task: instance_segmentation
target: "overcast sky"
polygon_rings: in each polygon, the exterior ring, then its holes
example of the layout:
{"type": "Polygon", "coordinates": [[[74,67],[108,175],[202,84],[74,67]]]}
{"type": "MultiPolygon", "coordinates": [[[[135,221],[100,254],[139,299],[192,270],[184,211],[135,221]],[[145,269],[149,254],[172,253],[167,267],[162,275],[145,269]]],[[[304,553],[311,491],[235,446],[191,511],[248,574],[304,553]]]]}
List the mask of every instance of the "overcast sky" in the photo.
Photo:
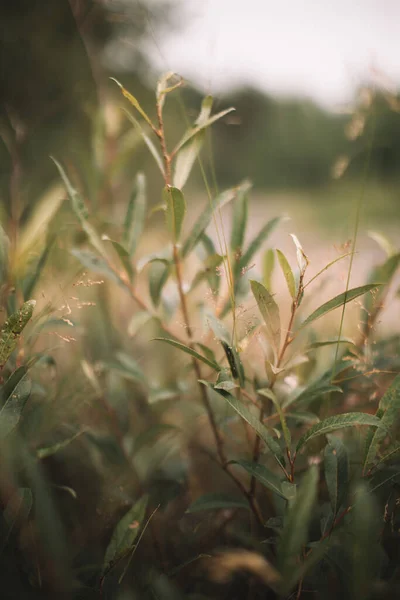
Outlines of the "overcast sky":
{"type": "Polygon", "coordinates": [[[178,11],[179,25],[178,30],[152,41],[150,51],[157,68],[173,70],[196,83],[204,91],[213,93],[242,82],[254,84],[267,91],[287,95],[300,94],[312,97],[320,103],[334,107],[350,100],[355,89],[361,82],[371,78],[371,67],[382,71],[388,79],[400,87],[400,0],[181,0],[182,8],[178,11]]]}

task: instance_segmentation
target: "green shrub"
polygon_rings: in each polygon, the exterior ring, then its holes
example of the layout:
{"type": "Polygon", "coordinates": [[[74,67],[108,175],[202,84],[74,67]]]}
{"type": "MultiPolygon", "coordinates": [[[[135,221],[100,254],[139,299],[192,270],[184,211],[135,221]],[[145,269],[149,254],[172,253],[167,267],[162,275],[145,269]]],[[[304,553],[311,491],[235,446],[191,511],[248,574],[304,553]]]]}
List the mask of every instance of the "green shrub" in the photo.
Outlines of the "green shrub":
{"type": "Polygon", "coordinates": [[[78,322],[66,299],[59,318],[56,305],[46,305],[33,315],[35,295],[54,242],[51,234],[35,265],[14,275],[16,246],[2,236],[3,305],[9,314],[1,329],[2,398],[0,414],[1,474],[1,575],[9,597],[123,598],[307,598],[392,598],[398,593],[399,511],[398,417],[400,405],[399,336],[381,340],[374,330],[399,265],[400,253],[383,240],[388,258],[372,270],[369,282],[352,289],[349,282],[357,235],[357,223],[352,247],[310,278],[309,259],[296,235],[292,235],[298,263],[294,266],[281,251],[264,247],[282,219],[278,216],[263,224],[254,238],[246,243],[249,185],[247,181],[215,195],[207,184],[209,202],[194,219],[182,190],[199,155],[209,127],[232,109],[212,115],[212,97],[205,97],[197,120],[170,151],[163,118],[164,101],[182,83],[169,73],[157,84],[155,124],[125,87],[120,89],[137,112],[128,116],[149,149],[164,182],[161,204],[148,208],[145,175],[137,173],[123,219],[119,225],[93,214],[62,165],[54,159],[80,230],[67,262],[85,270],[74,283],[91,288],[80,294],[80,306],[96,303],[78,322]],[[318,297],[312,288],[336,262],[350,257],[349,274],[345,290],[313,310],[307,305],[318,297]],[[162,211],[169,242],[163,248],[139,257],[138,245],[149,230],[148,222],[162,211]],[[339,335],[328,339],[311,327],[336,308],[342,312],[339,335]],[[358,338],[352,339],[342,336],[345,308],[354,300],[360,307],[358,338]],[[74,351],[56,356],[40,342],[50,329],[67,342],[75,339],[74,351]],[[287,322],[283,317],[285,300],[272,292],[272,269],[280,268],[291,304],[287,322]],[[226,236],[221,210],[233,202],[231,237],[226,236]],[[253,265],[264,250],[262,275],[253,265]],[[217,242],[209,235],[213,223],[217,242]]]}

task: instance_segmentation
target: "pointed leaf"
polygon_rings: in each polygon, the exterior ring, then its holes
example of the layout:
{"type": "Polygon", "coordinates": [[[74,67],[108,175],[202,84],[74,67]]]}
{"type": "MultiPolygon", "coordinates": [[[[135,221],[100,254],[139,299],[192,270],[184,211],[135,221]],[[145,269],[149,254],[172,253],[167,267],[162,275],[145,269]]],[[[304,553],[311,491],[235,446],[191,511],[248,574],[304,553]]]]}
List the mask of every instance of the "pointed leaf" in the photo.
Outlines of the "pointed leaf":
{"type": "Polygon", "coordinates": [[[182,253],[182,257],[185,258],[195,247],[200,241],[204,232],[210,223],[214,212],[217,208],[221,208],[234,199],[239,192],[244,191],[250,187],[250,183],[246,181],[238,186],[229,189],[221,193],[214,199],[209,202],[208,203],[194,224],[188,236],[183,244],[182,253]]]}
{"type": "Polygon", "coordinates": [[[325,435],[333,431],[347,427],[353,427],[357,425],[370,425],[376,427],[384,427],[379,419],[371,414],[354,412],[355,413],[346,413],[330,417],[316,424],[307,431],[300,439],[297,444],[296,451],[297,453],[310,440],[320,435],[325,435]]]}
{"type": "Polygon", "coordinates": [[[285,415],[279,402],[272,390],[268,388],[263,389],[258,389],[257,394],[261,395],[270,399],[272,402],[279,416],[283,434],[285,441],[287,449],[290,450],[291,446],[291,434],[286,421],[285,415]]]}
{"type": "Polygon", "coordinates": [[[0,223],[0,285],[2,285],[6,280],[8,272],[9,258],[9,248],[10,244],[9,239],[5,232],[3,228],[0,223]]]}
{"type": "Polygon", "coordinates": [[[306,255],[298,239],[295,234],[290,234],[295,244],[297,251],[297,260],[301,275],[304,275],[305,272],[309,263],[308,257],[306,255]]]}
{"type": "Polygon", "coordinates": [[[63,181],[72,205],[73,210],[92,245],[105,260],[107,260],[107,256],[100,238],[97,232],[88,221],[88,211],[83,198],[72,185],[68,178],[66,173],[60,163],[55,158],[51,157],[56,166],[63,181]]]}
{"type": "Polygon", "coordinates": [[[249,506],[246,500],[242,498],[233,496],[223,493],[210,493],[199,497],[192,503],[186,511],[188,514],[206,510],[219,510],[237,508],[249,509],[249,506]]]}
{"type": "Polygon", "coordinates": [[[214,123],[222,118],[226,115],[235,110],[235,109],[231,107],[216,114],[203,121],[199,124],[187,131],[182,138],[173,151],[173,154],[175,154],[186,144],[203,129],[207,128],[214,123]]]}
{"type": "Polygon", "coordinates": [[[41,275],[55,240],[55,236],[53,236],[45,246],[41,254],[34,270],[29,272],[22,285],[23,289],[24,299],[30,298],[41,275]]]}
{"type": "Polygon", "coordinates": [[[300,325],[299,330],[303,329],[305,327],[331,311],[378,287],[381,284],[369,284],[367,285],[361,286],[347,291],[340,294],[322,305],[317,309],[300,325]]]}
{"type": "Polygon", "coordinates": [[[112,77],[109,78],[116,83],[119,87],[124,97],[128,99],[131,104],[139,113],[142,117],[152,128],[154,127],[151,120],[145,112],[138,101],[131,93],[127,91],[124,87],[119,81],[112,77]]]}
{"type": "Polygon", "coordinates": [[[271,292],[272,279],[272,275],[274,270],[275,262],[275,254],[272,249],[268,249],[264,254],[262,266],[262,275],[263,273],[262,281],[263,285],[271,292]]]}
{"type": "Polygon", "coordinates": [[[175,243],[179,241],[182,226],[186,211],[186,203],[182,192],[177,188],[170,186],[166,186],[163,191],[163,198],[166,205],[166,214],[167,226],[174,242],[175,243]]]}
{"type": "Polygon", "coordinates": [[[159,305],[163,288],[169,278],[171,266],[168,263],[157,261],[151,263],[148,276],[149,282],[149,289],[152,302],[156,309],[159,305]]]}
{"type": "Polygon", "coordinates": [[[173,180],[173,185],[181,190],[186,183],[194,164],[199,154],[204,142],[204,131],[201,131],[188,143],[179,151],[176,158],[173,180]]]}
{"type": "Polygon", "coordinates": [[[277,249],[276,251],[277,253],[279,262],[287,284],[290,295],[293,300],[296,296],[296,288],[294,276],[291,268],[285,256],[281,251],[277,249]]]}
{"type": "Polygon", "coordinates": [[[161,156],[158,151],[154,143],[151,139],[147,134],[145,130],[142,126],[128,110],[124,109],[123,110],[127,116],[127,117],[134,126],[139,133],[154,159],[164,179],[165,174],[163,162],[161,156]]]}
{"type": "Polygon", "coordinates": [[[282,498],[287,500],[287,498],[282,488],[281,481],[277,476],[264,466],[259,463],[252,462],[244,460],[230,461],[230,464],[235,464],[239,465],[245,469],[251,476],[256,478],[263,486],[272,491],[282,498]]]}
{"type": "Polygon", "coordinates": [[[380,446],[387,434],[387,430],[390,430],[398,420],[398,418],[400,411],[400,374],[394,380],[389,388],[381,398],[376,416],[382,425],[382,428],[375,430],[370,430],[366,442],[366,446],[364,462],[364,470],[368,464],[372,463],[380,446]]]}
{"type": "Polygon", "coordinates": [[[32,387],[31,382],[28,376],[26,367],[19,367],[9,378],[3,388],[1,394],[2,402],[2,406],[0,410],[0,441],[14,430],[18,423],[26,403],[30,396],[32,387]]]}
{"type": "Polygon", "coordinates": [[[287,517],[285,519],[284,528],[278,546],[278,551],[277,558],[279,569],[284,578],[290,575],[297,562],[297,559],[308,539],[308,530],[317,494],[318,474],[318,467],[312,466],[308,471],[304,477],[294,500],[290,505],[287,517]]]}
{"type": "Polygon", "coordinates": [[[91,271],[98,273],[104,276],[111,281],[120,285],[125,286],[125,282],[115,273],[109,265],[103,258],[98,256],[91,251],[87,250],[76,249],[72,249],[71,254],[75,256],[81,263],[85,267],[91,271]]]}
{"type": "Polygon", "coordinates": [[[85,433],[85,430],[81,430],[71,437],[64,440],[56,444],[49,446],[36,449],[36,454],[39,459],[43,459],[53,455],[62,450],[66,447],[78,437],[85,433]]]}
{"type": "Polygon", "coordinates": [[[118,242],[111,239],[107,236],[103,234],[102,240],[111,242],[111,243],[118,255],[130,282],[132,282],[134,276],[134,272],[133,267],[130,261],[130,256],[126,249],[118,242]]]}
{"type": "Polygon", "coordinates": [[[248,217],[248,200],[246,192],[242,190],[238,195],[234,203],[234,206],[232,218],[232,229],[230,245],[233,252],[241,251],[244,241],[245,233],[248,217]]]}
{"type": "Polygon", "coordinates": [[[128,325],[127,331],[129,336],[134,337],[142,326],[143,326],[151,320],[152,316],[146,311],[137,311],[133,316],[130,321],[128,325]]]}
{"type": "Polygon", "coordinates": [[[281,332],[279,308],[272,296],[262,284],[251,279],[250,283],[253,294],[257,302],[258,307],[265,323],[269,340],[273,347],[276,357],[279,353],[281,332]]]}
{"type": "Polygon", "coordinates": [[[21,333],[31,318],[36,304],[36,300],[29,300],[22,305],[21,309],[14,313],[5,321],[0,330],[0,367],[1,369],[17,346],[21,333]]]}
{"type": "Polygon", "coordinates": [[[122,558],[130,552],[144,522],[146,510],[149,496],[145,495],[136,502],[128,512],[124,515],[115,528],[105,554],[103,566],[103,574],[107,571],[122,558]]]}
{"type": "Polygon", "coordinates": [[[337,437],[331,436],[325,448],[324,457],[325,477],[334,516],[335,518],[339,510],[345,499],[347,491],[349,471],[349,463],[346,448],[342,441],[337,437]]]}
{"type": "Polygon", "coordinates": [[[250,244],[249,246],[238,262],[235,275],[239,275],[243,269],[245,269],[249,267],[252,259],[261,247],[261,246],[268,238],[277,226],[283,219],[282,217],[275,217],[268,222],[259,232],[250,244]]]}
{"type": "MultiPolygon", "coordinates": [[[[285,464],[285,460],[281,448],[274,438],[270,435],[267,429],[259,420],[242,402],[229,393],[222,390],[214,390],[223,396],[227,402],[239,415],[242,418],[252,427],[260,438],[267,446],[280,466],[284,468],[285,464]]],[[[207,382],[201,382],[214,389],[212,385],[207,382]]]]}
{"type": "Polygon", "coordinates": [[[143,232],[146,213],[146,179],[143,173],[138,173],[136,177],[129,203],[124,225],[124,242],[126,245],[130,258],[134,256],[139,240],[143,232]]]}
{"type": "Polygon", "coordinates": [[[153,339],[156,341],[161,341],[169,344],[179,349],[206,364],[217,372],[221,370],[221,367],[215,362],[204,356],[200,354],[192,348],[172,339],[158,337],[153,339]]]}

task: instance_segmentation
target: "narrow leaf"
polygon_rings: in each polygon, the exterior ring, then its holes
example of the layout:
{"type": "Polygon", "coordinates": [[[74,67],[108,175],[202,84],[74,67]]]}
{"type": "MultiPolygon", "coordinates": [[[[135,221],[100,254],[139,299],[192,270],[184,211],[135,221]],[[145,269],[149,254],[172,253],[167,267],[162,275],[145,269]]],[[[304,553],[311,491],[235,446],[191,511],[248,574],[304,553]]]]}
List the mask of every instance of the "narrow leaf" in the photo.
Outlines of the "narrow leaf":
{"type": "Polygon", "coordinates": [[[230,246],[233,252],[241,251],[243,246],[245,233],[248,217],[248,200],[246,192],[242,190],[238,195],[234,203],[234,206],[232,218],[232,229],[230,246]]]}
{"type": "Polygon", "coordinates": [[[71,437],[64,440],[56,444],[49,446],[40,448],[36,450],[36,454],[39,459],[43,459],[53,455],[62,450],[66,447],[78,437],[85,433],[85,429],[77,433],[71,437]]]}
{"type": "Polygon", "coordinates": [[[262,265],[262,282],[265,287],[271,292],[272,281],[272,277],[274,269],[275,263],[275,254],[272,248],[266,250],[264,254],[262,265]]]}
{"type": "Polygon", "coordinates": [[[166,206],[166,214],[167,226],[174,242],[174,243],[178,242],[180,237],[182,226],[186,211],[186,203],[182,193],[178,188],[170,186],[166,186],[163,191],[163,196],[166,206]]]}
{"type": "Polygon", "coordinates": [[[146,212],[146,179],[143,173],[138,173],[135,180],[128,207],[124,225],[124,242],[127,246],[128,252],[131,258],[134,256],[139,240],[143,232],[146,212]]]}
{"type": "Polygon", "coordinates": [[[53,236],[46,245],[41,254],[35,268],[27,274],[22,286],[23,288],[24,300],[30,298],[39,280],[46,263],[54,242],[56,236],[53,236]]]}
{"type": "Polygon", "coordinates": [[[81,263],[84,267],[92,271],[100,274],[104,276],[111,281],[120,285],[125,286],[124,281],[116,274],[105,260],[89,250],[71,249],[71,254],[75,256],[81,263]]]}
{"type": "Polygon", "coordinates": [[[263,389],[258,389],[257,394],[261,395],[270,399],[272,402],[279,416],[283,434],[285,441],[287,449],[290,450],[291,446],[291,434],[286,421],[285,415],[279,402],[272,390],[268,388],[263,389]]]}
{"type": "Polygon", "coordinates": [[[132,105],[139,113],[142,117],[152,128],[154,127],[150,118],[143,109],[138,101],[131,93],[127,91],[124,87],[119,81],[112,77],[110,79],[116,83],[119,87],[124,97],[127,98],[132,105]]]}
{"type": "Polygon", "coordinates": [[[349,463],[346,448],[342,441],[337,437],[331,436],[325,448],[324,455],[325,478],[331,503],[333,513],[335,517],[345,499],[347,491],[349,470],[349,463]]]}
{"type": "Polygon", "coordinates": [[[155,308],[158,308],[161,298],[162,290],[168,279],[170,274],[170,264],[162,262],[157,261],[152,263],[149,272],[148,276],[149,282],[149,289],[152,302],[155,308]]]}
{"type": "MultiPolygon", "coordinates": [[[[273,455],[278,464],[284,469],[285,461],[281,448],[274,438],[269,434],[267,429],[259,420],[244,404],[232,395],[227,392],[220,390],[214,390],[223,396],[227,402],[239,415],[242,418],[252,427],[260,438],[266,445],[273,455]]],[[[201,382],[213,389],[214,389],[212,385],[207,382],[201,382]]]]}
{"type": "Polygon", "coordinates": [[[309,263],[308,257],[306,255],[298,239],[295,234],[290,234],[295,244],[297,252],[297,260],[301,275],[304,275],[305,272],[309,263]]]}
{"type": "Polygon", "coordinates": [[[378,287],[381,284],[370,284],[362,286],[347,291],[340,294],[322,305],[317,309],[300,325],[299,330],[305,327],[331,311],[343,305],[368,292],[378,287]]]}
{"type": "Polygon", "coordinates": [[[5,321],[0,330],[0,367],[1,369],[17,346],[21,333],[31,318],[36,304],[36,300],[29,300],[22,305],[21,309],[14,313],[5,321]]]}
{"type": "Polygon", "coordinates": [[[374,416],[366,413],[361,413],[355,412],[353,413],[346,413],[330,417],[316,424],[307,431],[300,439],[297,444],[296,451],[297,453],[310,440],[320,435],[324,435],[333,431],[347,427],[353,427],[357,425],[368,425],[376,427],[383,427],[381,420],[374,416]]]}
{"type": "Polygon", "coordinates": [[[204,131],[201,131],[188,143],[179,151],[176,158],[173,179],[173,185],[181,190],[187,181],[196,160],[204,143],[204,131]]]}
{"type": "Polygon", "coordinates": [[[115,528],[105,554],[103,566],[103,574],[115,565],[118,561],[129,553],[137,537],[144,522],[146,510],[149,496],[145,495],[136,502],[133,506],[124,516],[119,522],[115,528]]]}
{"type": "Polygon", "coordinates": [[[8,435],[15,429],[19,421],[27,401],[31,393],[31,382],[28,376],[26,367],[21,366],[9,378],[3,388],[1,394],[2,402],[2,406],[0,410],[0,441],[8,435]]]}
{"type": "Polygon", "coordinates": [[[382,428],[375,430],[370,430],[366,442],[366,446],[364,462],[364,470],[368,464],[372,463],[380,446],[387,434],[387,430],[390,430],[398,420],[400,409],[400,374],[394,380],[389,388],[381,398],[376,416],[380,421],[382,428]]]}
{"type": "Polygon", "coordinates": [[[307,541],[309,524],[311,519],[317,492],[318,476],[318,470],[316,466],[312,466],[307,472],[302,481],[296,497],[290,505],[287,517],[285,519],[284,527],[281,538],[279,542],[277,555],[278,567],[284,578],[290,575],[297,562],[297,559],[307,541]]]}
{"type": "Polygon", "coordinates": [[[262,464],[248,461],[244,460],[238,460],[236,461],[231,461],[230,460],[231,464],[236,464],[244,468],[251,476],[256,478],[263,486],[272,491],[282,498],[287,499],[282,488],[281,482],[277,476],[264,466],[262,464]]]}
{"type": "Polygon", "coordinates": [[[214,123],[222,118],[226,115],[235,110],[234,108],[229,108],[222,111],[203,121],[201,124],[197,125],[186,132],[182,138],[173,151],[173,154],[175,154],[186,144],[203,129],[207,128],[214,123]]]}
{"type": "Polygon", "coordinates": [[[252,280],[250,282],[251,288],[261,314],[264,320],[269,340],[273,347],[276,357],[279,353],[281,330],[279,308],[272,296],[262,284],[256,281],[252,280]]]}
{"type": "Polygon", "coordinates": [[[134,126],[139,133],[154,159],[164,179],[165,173],[162,159],[154,143],[151,139],[147,134],[145,130],[142,126],[129,111],[123,109],[127,117],[134,126]]]}
{"type": "Polygon", "coordinates": [[[159,338],[154,338],[155,341],[161,341],[171,345],[179,349],[206,364],[217,372],[221,370],[221,368],[217,363],[202,355],[192,348],[181,343],[175,340],[166,338],[161,338],[157,337],[159,338]]]}
{"type": "Polygon", "coordinates": [[[188,236],[183,244],[182,253],[182,257],[184,258],[192,251],[202,238],[202,235],[210,223],[214,212],[217,208],[221,208],[234,199],[239,192],[249,189],[250,184],[246,181],[238,186],[228,189],[220,194],[208,203],[194,224],[188,236]]]}
{"type": "Polygon", "coordinates": [[[276,217],[267,222],[262,228],[253,240],[238,262],[235,275],[239,275],[243,269],[245,269],[249,267],[254,256],[277,226],[283,219],[282,217],[276,217]]]}
{"type": "Polygon", "coordinates": [[[111,239],[107,236],[103,234],[102,240],[111,242],[111,243],[118,255],[122,265],[127,275],[130,282],[132,282],[134,276],[134,272],[133,267],[130,260],[130,256],[126,249],[118,242],[111,239]]]}
{"type": "Polygon", "coordinates": [[[296,288],[294,276],[291,268],[285,256],[281,251],[277,249],[276,251],[277,253],[279,262],[287,284],[290,295],[294,300],[296,294],[296,288]]]}
{"type": "Polygon", "coordinates": [[[206,510],[216,510],[238,508],[250,509],[246,500],[222,493],[210,493],[199,497],[192,503],[186,511],[188,514],[206,510]]]}

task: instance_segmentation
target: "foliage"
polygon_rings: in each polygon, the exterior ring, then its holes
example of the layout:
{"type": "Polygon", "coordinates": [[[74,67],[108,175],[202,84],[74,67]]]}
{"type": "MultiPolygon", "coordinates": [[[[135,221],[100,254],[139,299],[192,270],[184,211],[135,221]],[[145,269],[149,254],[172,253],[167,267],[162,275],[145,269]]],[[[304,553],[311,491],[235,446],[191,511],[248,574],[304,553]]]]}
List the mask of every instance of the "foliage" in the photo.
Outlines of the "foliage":
{"type": "MultiPolygon", "coordinates": [[[[226,118],[232,109],[214,113],[212,98],[207,96],[193,125],[173,145],[166,133],[164,107],[183,82],[169,72],[157,84],[155,112],[150,115],[132,93],[117,83],[129,106],[128,120],[143,139],[163,178],[159,206],[149,206],[145,174],[133,173],[125,195],[124,213],[108,218],[94,213],[83,189],[73,183],[67,165],[52,159],[70,201],[46,221],[49,232],[41,246],[35,237],[36,261],[25,265],[16,234],[10,241],[2,231],[1,258],[3,324],[1,328],[0,497],[2,511],[0,533],[0,571],[5,584],[17,597],[116,598],[233,598],[301,598],[312,592],[315,598],[391,598],[398,593],[400,463],[399,458],[400,337],[379,338],[375,328],[399,266],[398,253],[386,240],[387,259],[372,271],[369,281],[322,300],[313,287],[346,252],[313,276],[309,275],[312,257],[293,233],[293,257],[267,245],[282,221],[277,214],[248,239],[249,184],[246,180],[221,193],[210,192],[206,204],[194,219],[190,194],[182,191],[197,160],[201,160],[210,126],[226,118]],[[341,336],[325,339],[322,325],[335,309],[347,310],[350,303],[359,310],[359,337],[352,340],[341,336]],[[63,306],[41,302],[56,275],[72,273],[73,284],[63,283],[63,306]],[[162,228],[163,247],[143,249],[150,226],[162,228]],[[285,295],[274,292],[272,273],[275,264],[280,266],[285,295]],[[56,218],[73,223],[80,236],[54,230],[56,218]],[[226,237],[221,214],[233,203],[231,237],[226,237]],[[50,332],[65,344],[61,349],[48,343],[50,332]],[[259,251],[265,252],[264,264],[259,266],[259,251]]],[[[109,189],[118,181],[118,153],[108,165],[109,189]]],[[[99,181],[104,163],[97,159],[99,181]]]]}

